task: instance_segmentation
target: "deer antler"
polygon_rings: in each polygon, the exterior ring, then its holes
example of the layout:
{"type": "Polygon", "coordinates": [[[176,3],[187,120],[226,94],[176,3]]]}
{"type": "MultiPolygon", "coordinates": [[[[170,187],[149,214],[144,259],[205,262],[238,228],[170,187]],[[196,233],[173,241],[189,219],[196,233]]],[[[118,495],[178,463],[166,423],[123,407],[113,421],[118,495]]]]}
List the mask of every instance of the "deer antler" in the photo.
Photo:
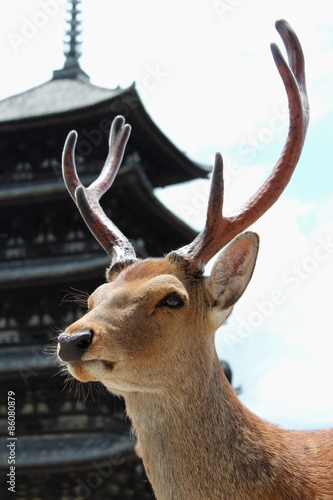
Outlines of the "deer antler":
{"type": "Polygon", "coordinates": [[[123,116],[117,116],[114,120],[111,127],[109,141],[109,152],[103,168],[98,178],[87,188],[83,186],[78,177],[75,164],[74,153],[77,138],[77,134],[74,130],[69,133],[65,144],[63,158],[63,175],[66,186],[70,194],[77,206],[86,224],[97,240],[111,258],[112,262],[130,261],[137,260],[134,249],[127,239],[121,232],[109,219],[104,212],[99,203],[101,196],[110,188],[119,169],[127,142],[131,131],[130,125],[126,124],[123,116]]]}
{"type": "Polygon", "coordinates": [[[290,67],[286,63],[279,49],[275,44],[270,45],[275,63],[283,81],[287,94],[289,107],[290,121],[288,136],[281,155],[269,177],[253,196],[244,204],[239,214],[231,217],[224,217],[222,213],[223,199],[223,163],[221,155],[217,153],[212,176],[211,187],[209,196],[206,225],[192,243],[171,254],[180,256],[189,263],[195,272],[203,272],[205,265],[215,254],[238,234],[247,228],[252,224],[273,205],[282,193],[289,181],[299,159],[305,138],[309,119],[309,108],[305,80],[303,52],[297,36],[285,20],[276,21],[276,28],[280,35],[286,48],[290,67]]]}

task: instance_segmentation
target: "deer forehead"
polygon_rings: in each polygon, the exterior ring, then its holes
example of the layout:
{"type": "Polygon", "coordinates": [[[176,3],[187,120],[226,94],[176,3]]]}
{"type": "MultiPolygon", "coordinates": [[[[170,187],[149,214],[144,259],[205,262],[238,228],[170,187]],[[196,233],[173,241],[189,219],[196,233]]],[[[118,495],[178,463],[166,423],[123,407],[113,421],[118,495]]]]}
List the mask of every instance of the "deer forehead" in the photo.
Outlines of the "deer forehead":
{"type": "Polygon", "coordinates": [[[124,307],[135,304],[141,304],[145,302],[157,302],[170,293],[177,293],[185,300],[189,299],[188,293],[184,285],[176,276],[169,274],[163,274],[155,276],[137,276],[133,279],[130,275],[126,277],[120,276],[113,282],[104,284],[97,288],[89,298],[88,304],[91,309],[106,302],[111,306],[124,307]]]}

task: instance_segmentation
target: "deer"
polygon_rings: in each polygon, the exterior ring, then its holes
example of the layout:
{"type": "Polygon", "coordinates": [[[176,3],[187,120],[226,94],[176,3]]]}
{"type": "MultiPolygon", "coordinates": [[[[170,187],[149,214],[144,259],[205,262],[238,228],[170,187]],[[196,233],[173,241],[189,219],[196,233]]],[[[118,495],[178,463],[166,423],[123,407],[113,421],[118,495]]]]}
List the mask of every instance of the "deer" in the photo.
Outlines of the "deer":
{"type": "Polygon", "coordinates": [[[216,154],[212,175],[205,226],[192,242],[160,258],[138,259],[131,243],[105,214],[99,202],[102,195],[111,187],[122,160],[131,129],[122,116],[117,116],[111,125],[108,156],[100,175],[88,188],[83,186],[76,173],[75,158],[76,131],[69,132],[63,152],[63,173],[66,186],[88,227],[112,261],[106,271],[106,280],[88,298],[88,311],[58,336],[57,355],[69,375],[80,382],[101,382],[112,394],[124,397],[127,412],[138,440],[139,452],[156,498],[162,500],[333,500],[333,429],[305,430],[287,430],[256,416],[238,398],[223,372],[215,347],[215,332],[226,320],[245,290],[253,274],[259,248],[259,236],[247,229],[273,205],[287,186],[301,154],[309,119],[303,52],[298,37],[286,21],[278,20],[275,26],[286,49],[288,64],[276,43],[271,45],[272,55],[286,91],[289,109],[289,131],[281,154],[271,173],[254,195],[245,203],[238,214],[229,217],[223,216],[223,163],[221,153],[216,154]],[[205,266],[214,257],[211,274],[205,275],[205,266]]]}

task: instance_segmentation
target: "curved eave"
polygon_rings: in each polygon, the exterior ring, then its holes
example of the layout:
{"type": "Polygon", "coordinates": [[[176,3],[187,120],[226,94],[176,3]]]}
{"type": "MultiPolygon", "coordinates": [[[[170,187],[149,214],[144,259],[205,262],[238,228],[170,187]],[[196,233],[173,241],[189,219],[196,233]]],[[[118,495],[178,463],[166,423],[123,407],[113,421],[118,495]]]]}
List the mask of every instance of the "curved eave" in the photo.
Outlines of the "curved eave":
{"type": "Polygon", "coordinates": [[[122,114],[132,126],[131,142],[134,150],[140,151],[157,166],[155,176],[151,181],[155,187],[162,187],[170,184],[170,177],[173,184],[184,182],[200,178],[207,178],[211,168],[201,165],[191,160],[173,144],[171,140],[159,129],[145,109],[134,84],[126,89],[118,89],[112,96],[97,102],[62,112],[6,121],[0,121],[0,134],[6,132],[13,132],[18,133],[22,130],[29,130],[68,125],[68,131],[72,128],[80,130],[80,124],[86,120],[93,120],[97,128],[100,120],[111,119],[118,114],[122,114]]]}
{"type": "MultiPolygon", "coordinates": [[[[197,233],[168,209],[159,200],[154,193],[152,185],[139,164],[131,164],[121,168],[111,190],[116,193],[118,188],[122,188],[126,195],[124,201],[130,211],[145,210],[151,217],[147,221],[147,225],[151,223],[153,218],[159,224],[163,221],[167,227],[189,239],[194,238],[197,233]]],[[[63,182],[56,179],[54,182],[50,181],[18,186],[13,185],[0,187],[0,203],[2,206],[15,204],[19,203],[26,204],[34,201],[39,202],[44,199],[50,200],[53,199],[68,198],[69,196],[63,182]]],[[[90,176],[82,176],[82,183],[86,185],[95,180],[90,176]]]]}
{"type": "MultiPolygon", "coordinates": [[[[123,457],[130,457],[134,458],[133,443],[130,437],[124,434],[120,435],[110,432],[96,432],[84,433],[81,432],[77,433],[64,433],[60,436],[56,434],[52,434],[25,436],[20,436],[17,442],[19,448],[19,452],[16,456],[16,461],[15,465],[17,473],[24,473],[59,472],[90,470],[93,463],[110,461],[110,467],[112,467],[113,459],[123,457]]],[[[8,472],[8,448],[2,445],[0,453],[0,470],[8,472]]]]}
{"type": "MultiPolygon", "coordinates": [[[[131,89],[133,100],[137,99],[137,105],[129,114],[128,120],[132,127],[132,136],[133,142],[138,144],[148,157],[154,154],[154,159],[155,163],[160,165],[160,168],[168,173],[174,169],[173,174],[176,180],[171,184],[190,181],[199,178],[207,178],[212,168],[205,166],[193,161],[184,153],[177,148],[174,144],[156,125],[147,112],[134,86],[131,89]]],[[[158,186],[154,182],[154,187],[164,187],[168,183],[162,183],[158,186]]]]}
{"type": "Polygon", "coordinates": [[[98,256],[84,255],[79,256],[75,255],[70,258],[58,258],[60,257],[40,259],[33,261],[20,261],[13,264],[8,263],[1,263],[0,268],[0,289],[17,288],[24,286],[29,286],[45,284],[46,285],[51,283],[67,281],[75,278],[77,280],[78,276],[82,276],[82,279],[94,278],[97,274],[102,275],[101,270],[106,268],[110,260],[108,256],[103,254],[98,256]]]}
{"type": "MultiPolygon", "coordinates": [[[[0,206],[23,204],[34,202],[39,202],[46,200],[56,199],[65,197],[69,200],[69,194],[66,188],[63,180],[56,177],[52,180],[32,182],[28,182],[20,184],[12,184],[0,186],[0,206]]],[[[118,174],[111,189],[115,190],[119,187],[129,183],[130,178],[130,174],[133,168],[131,165],[123,165],[118,174]]],[[[83,175],[80,179],[83,185],[90,185],[96,178],[96,176],[90,175],[83,175]]]]}

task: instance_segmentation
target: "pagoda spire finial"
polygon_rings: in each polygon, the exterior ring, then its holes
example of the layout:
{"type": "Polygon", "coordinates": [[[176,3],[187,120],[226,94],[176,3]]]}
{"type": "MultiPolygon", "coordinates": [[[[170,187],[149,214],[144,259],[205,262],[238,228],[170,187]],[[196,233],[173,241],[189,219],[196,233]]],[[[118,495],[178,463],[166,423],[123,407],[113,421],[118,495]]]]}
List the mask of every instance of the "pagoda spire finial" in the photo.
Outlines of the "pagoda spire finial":
{"type": "Polygon", "coordinates": [[[69,48],[63,52],[66,58],[65,66],[79,66],[78,60],[81,55],[81,41],[78,40],[78,38],[81,34],[82,30],[79,28],[82,22],[78,19],[78,15],[81,14],[81,10],[79,8],[82,0],[71,0],[71,8],[66,12],[69,12],[71,17],[68,22],[69,26],[65,34],[70,38],[65,43],[69,48]]]}
{"type": "Polygon", "coordinates": [[[80,15],[82,14],[81,5],[81,0],[68,0],[69,3],[67,11],[70,16],[66,21],[68,25],[65,35],[67,38],[64,42],[64,49],[65,61],[63,69],[54,71],[53,74],[53,79],[68,78],[74,79],[78,77],[85,77],[89,79],[88,75],[82,70],[79,63],[79,59],[82,54],[81,47],[82,42],[80,38],[82,33],[80,15]]]}

